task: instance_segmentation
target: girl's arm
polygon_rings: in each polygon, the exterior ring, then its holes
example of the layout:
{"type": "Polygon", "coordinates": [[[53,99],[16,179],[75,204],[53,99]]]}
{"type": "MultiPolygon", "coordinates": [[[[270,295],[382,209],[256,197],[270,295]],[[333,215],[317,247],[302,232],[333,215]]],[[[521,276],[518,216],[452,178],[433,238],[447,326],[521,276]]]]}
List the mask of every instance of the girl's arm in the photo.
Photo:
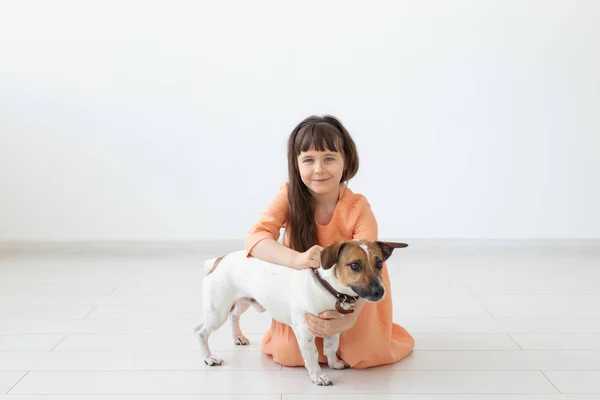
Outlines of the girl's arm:
{"type": "Polygon", "coordinates": [[[290,249],[271,239],[264,239],[253,247],[250,254],[253,256],[262,260],[282,265],[296,269],[319,268],[321,264],[320,255],[322,248],[319,246],[314,246],[305,252],[301,253],[294,250],[290,249]]]}
{"type": "Polygon", "coordinates": [[[287,184],[281,184],[279,193],[275,197],[268,206],[265,211],[260,214],[260,218],[250,229],[247,234],[245,245],[247,257],[253,256],[266,261],[278,263],[284,265],[288,265],[291,259],[291,255],[290,251],[285,251],[277,241],[280,235],[280,231],[285,225],[288,215],[288,209],[289,205],[287,197],[287,184]],[[273,259],[271,252],[276,253],[273,259]]]}
{"type": "Polygon", "coordinates": [[[250,252],[252,256],[268,262],[283,265],[292,268],[296,268],[296,260],[298,252],[282,245],[278,242],[272,239],[267,238],[267,239],[262,240],[253,247],[250,252]]]}
{"type": "Polygon", "coordinates": [[[267,207],[253,227],[249,230],[246,241],[246,246],[247,257],[252,256],[268,262],[274,263],[296,269],[313,268],[318,268],[320,265],[320,251],[323,249],[319,246],[314,246],[302,254],[284,246],[277,241],[280,235],[280,231],[284,226],[287,220],[289,203],[287,198],[288,188],[288,184],[286,183],[280,186],[280,191],[267,207]]]}

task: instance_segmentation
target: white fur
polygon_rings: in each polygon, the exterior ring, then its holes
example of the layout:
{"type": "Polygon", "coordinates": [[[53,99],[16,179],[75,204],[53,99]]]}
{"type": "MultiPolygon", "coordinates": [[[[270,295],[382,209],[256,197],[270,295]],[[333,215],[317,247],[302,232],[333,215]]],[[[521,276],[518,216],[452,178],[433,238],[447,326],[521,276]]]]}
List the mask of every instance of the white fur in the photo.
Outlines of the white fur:
{"type": "MultiPolygon", "coordinates": [[[[233,337],[236,344],[249,344],[239,328],[239,316],[252,304],[261,312],[266,309],[274,319],[291,327],[295,334],[310,377],[318,385],[331,385],[331,379],[321,371],[318,361],[318,355],[313,334],[309,331],[305,316],[306,311],[318,316],[321,312],[335,309],[336,298],[324,289],[316,280],[311,269],[297,270],[263,261],[256,258],[247,258],[244,250],[226,255],[213,271],[203,279],[203,297],[204,321],[195,330],[201,345],[205,362],[209,365],[220,365],[223,361],[213,355],[208,345],[208,336],[224,324],[228,316],[232,316],[233,337]]],[[[339,344],[339,334],[324,338],[324,352],[331,368],[339,369],[348,368],[347,364],[338,358],[336,354],[339,344]]],[[[355,292],[341,284],[334,276],[335,266],[327,270],[319,269],[321,276],[339,292],[352,296],[356,296],[355,292]]],[[[210,272],[216,259],[205,261],[205,270],[210,272]]]]}

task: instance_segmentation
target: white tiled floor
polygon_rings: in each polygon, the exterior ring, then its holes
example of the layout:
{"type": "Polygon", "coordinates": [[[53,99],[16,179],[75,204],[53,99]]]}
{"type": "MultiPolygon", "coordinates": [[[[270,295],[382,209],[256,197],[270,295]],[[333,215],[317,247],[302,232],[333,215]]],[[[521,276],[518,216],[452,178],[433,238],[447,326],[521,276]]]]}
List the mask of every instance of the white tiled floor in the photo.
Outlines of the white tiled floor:
{"type": "Polygon", "coordinates": [[[136,399],[279,400],[366,400],[371,394],[382,400],[503,400],[600,400],[600,248],[572,249],[513,247],[436,247],[427,249],[416,246],[396,252],[388,264],[392,280],[395,320],[409,330],[417,340],[414,353],[395,365],[365,370],[330,371],[336,385],[323,388],[312,384],[303,368],[283,368],[259,351],[259,342],[271,319],[252,310],[242,317],[242,328],[253,343],[245,348],[232,345],[228,324],[212,337],[211,346],[227,363],[219,368],[207,368],[201,360],[199,348],[192,331],[201,318],[202,259],[221,254],[203,254],[167,252],[144,256],[140,253],[100,254],[82,252],[38,254],[0,254],[0,399],[59,399],[132,400],[136,399]]]}

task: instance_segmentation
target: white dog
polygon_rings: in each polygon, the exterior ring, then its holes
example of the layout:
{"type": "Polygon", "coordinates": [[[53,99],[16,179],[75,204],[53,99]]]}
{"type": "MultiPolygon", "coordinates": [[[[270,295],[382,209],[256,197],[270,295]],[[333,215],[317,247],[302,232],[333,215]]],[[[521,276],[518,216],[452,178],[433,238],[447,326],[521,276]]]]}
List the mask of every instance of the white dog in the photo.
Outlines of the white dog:
{"type": "MultiPolygon", "coordinates": [[[[332,385],[331,379],[320,369],[314,335],[309,330],[305,318],[307,312],[318,315],[322,312],[334,309],[343,314],[354,312],[352,305],[359,297],[371,302],[378,302],[386,294],[381,279],[381,273],[384,261],[388,259],[395,248],[408,247],[406,243],[376,242],[354,240],[337,243],[321,250],[321,268],[298,270],[260,260],[253,257],[247,259],[245,251],[236,252],[205,262],[206,275],[203,280],[203,300],[204,320],[195,330],[202,348],[205,363],[210,366],[220,365],[224,362],[213,355],[208,344],[209,335],[223,325],[230,315],[232,322],[234,344],[245,345],[250,341],[240,332],[239,317],[252,305],[260,312],[268,311],[274,319],[291,327],[295,333],[305,365],[313,382],[318,385],[332,385]]],[[[324,338],[324,351],[330,368],[337,369],[349,368],[347,364],[336,356],[339,344],[339,334],[324,338]]]]}

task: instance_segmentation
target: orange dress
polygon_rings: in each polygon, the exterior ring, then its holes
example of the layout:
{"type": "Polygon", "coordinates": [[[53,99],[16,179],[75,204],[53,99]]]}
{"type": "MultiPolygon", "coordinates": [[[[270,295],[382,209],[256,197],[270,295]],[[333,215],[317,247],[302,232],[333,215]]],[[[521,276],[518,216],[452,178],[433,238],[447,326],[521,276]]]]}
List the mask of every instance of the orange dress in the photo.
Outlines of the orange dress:
{"type": "MultiPolygon", "coordinates": [[[[392,298],[387,266],[383,267],[382,280],[386,290],[384,299],[376,303],[366,302],[354,325],[351,329],[341,333],[338,356],[352,367],[359,369],[394,363],[402,359],[410,353],[414,346],[414,339],[405,329],[392,321],[392,298]]],[[[378,226],[369,204],[365,197],[359,194],[354,194],[346,185],[341,185],[340,198],[336,206],[332,220],[326,225],[317,225],[317,244],[326,247],[340,240],[362,239],[373,241],[378,240],[378,226]]],[[[288,183],[283,183],[279,192],[248,233],[245,247],[249,257],[250,250],[260,241],[267,238],[278,240],[281,228],[285,226],[288,212],[288,183]]],[[[261,349],[264,353],[272,356],[273,360],[285,366],[304,366],[304,361],[301,355],[293,330],[285,324],[272,320],[271,327],[263,337],[261,349]]],[[[321,337],[316,340],[320,363],[327,363],[327,359],[323,354],[321,337]]],[[[288,247],[287,235],[283,243],[288,247]]]]}

